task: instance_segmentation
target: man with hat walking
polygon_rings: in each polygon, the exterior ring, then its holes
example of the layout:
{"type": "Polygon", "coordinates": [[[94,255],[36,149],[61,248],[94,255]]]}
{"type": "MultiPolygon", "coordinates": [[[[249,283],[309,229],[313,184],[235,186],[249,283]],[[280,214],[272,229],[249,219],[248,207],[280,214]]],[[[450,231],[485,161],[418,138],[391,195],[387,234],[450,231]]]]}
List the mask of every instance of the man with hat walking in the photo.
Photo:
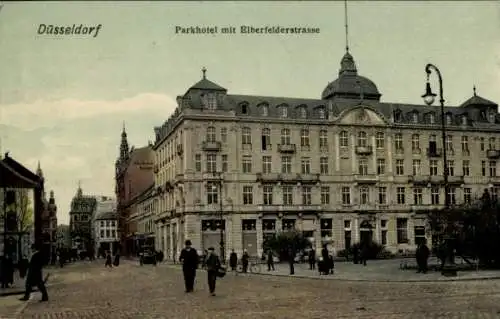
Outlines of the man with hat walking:
{"type": "Polygon", "coordinates": [[[219,257],[216,255],[213,247],[208,248],[208,254],[207,259],[205,264],[207,272],[208,283],[209,287],[209,291],[212,296],[215,296],[215,292],[217,275],[218,272],[221,267],[221,263],[219,257]]]}
{"type": "Polygon", "coordinates": [[[192,244],[190,240],[185,240],[185,248],[181,252],[179,260],[182,264],[184,280],[185,284],[185,292],[188,293],[193,292],[194,288],[194,282],[196,275],[196,270],[198,267],[199,259],[198,254],[195,249],[191,247],[192,244]]]}

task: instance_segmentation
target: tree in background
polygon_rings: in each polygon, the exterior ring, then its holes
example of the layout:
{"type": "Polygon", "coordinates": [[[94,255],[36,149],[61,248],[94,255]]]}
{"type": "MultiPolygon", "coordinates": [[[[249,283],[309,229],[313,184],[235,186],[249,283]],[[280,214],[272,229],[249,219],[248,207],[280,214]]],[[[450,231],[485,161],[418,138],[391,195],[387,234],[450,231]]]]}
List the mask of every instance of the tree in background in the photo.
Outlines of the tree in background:
{"type": "Polygon", "coordinates": [[[496,248],[497,244],[500,240],[500,207],[498,202],[492,199],[486,188],[480,199],[470,204],[462,205],[441,210],[432,210],[427,213],[429,227],[431,232],[433,252],[441,261],[451,253],[455,253],[468,263],[472,265],[470,258],[476,258],[481,266],[500,268],[500,251],[496,248]],[[451,248],[455,251],[452,252],[447,248],[451,248]]]}
{"type": "Polygon", "coordinates": [[[270,249],[274,252],[279,256],[280,260],[290,260],[289,251],[291,248],[292,254],[292,258],[299,252],[300,252],[311,246],[310,242],[301,232],[293,230],[295,231],[280,232],[275,234],[274,236],[267,239],[263,242],[263,250],[266,251],[270,249]]]}
{"type": "Polygon", "coordinates": [[[22,190],[19,192],[18,221],[18,228],[20,232],[29,232],[33,226],[34,218],[34,212],[33,203],[30,195],[30,191],[26,190],[22,190]]]}

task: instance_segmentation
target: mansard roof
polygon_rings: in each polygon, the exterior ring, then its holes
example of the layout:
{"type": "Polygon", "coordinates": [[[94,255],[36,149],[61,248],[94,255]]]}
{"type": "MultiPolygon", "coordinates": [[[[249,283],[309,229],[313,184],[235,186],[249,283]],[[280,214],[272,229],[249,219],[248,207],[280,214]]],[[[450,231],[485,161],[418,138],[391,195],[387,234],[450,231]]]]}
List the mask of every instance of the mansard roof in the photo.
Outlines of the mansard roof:
{"type": "Polygon", "coordinates": [[[226,89],[215,83],[205,78],[204,78],[198,82],[189,88],[192,89],[206,90],[215,91],[227,91],[226,89]]]}

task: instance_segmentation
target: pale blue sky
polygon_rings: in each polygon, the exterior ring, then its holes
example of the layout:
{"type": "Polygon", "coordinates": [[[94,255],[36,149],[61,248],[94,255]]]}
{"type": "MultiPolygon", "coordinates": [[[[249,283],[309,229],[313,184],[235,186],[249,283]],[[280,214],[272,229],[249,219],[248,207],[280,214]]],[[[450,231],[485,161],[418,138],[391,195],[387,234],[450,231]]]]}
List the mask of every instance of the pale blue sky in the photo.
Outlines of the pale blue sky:
{"type": "MultiPolygon", "coordinates": [[[[336,78],[340,60],[345,51],[344,20],[344,3],[340,2],[105,2],[43,2],[6,2],[0,14],[0,133],[3,149],[34,170],[39,159],[47,179],[47,187],[55,191],[59,206],[58,218],[62,222],[68,222],[69,203],[80,178],[84,192],[108,195],[114,194],[113,167],[117,153],[122,121],[126,121],[131,143],[140,146],[152,138],[152,127],[166,120],[175,106],[175,96],[184,93],[188,87],[200,79],[202,66],[207,66],[209,79],[227,88],[229,93],[318,98],[328,82],[336,78]],[[270,25],[319,27],[322,33],[315,35],[175,35],[175,25],[188,26],[211,26],[270,25]],[[74,24],[103,25],[97,37],[67,36],[61,37],[36,35],[39,23],[65,26],[74,24]]],[[[466,2],[374,2],[349,2],[350,50],[355,59],[360,74],[374,81],[382,94],[382,101],[420,103],[425,83],[425,63],[432,62],[440,68],[444,79],[445,100],[448,105],[460,104],[472,95],[472,86],[476,84],[478,94],[495,102],[500,102],[500,5],[498,1],[466,2]]]]}

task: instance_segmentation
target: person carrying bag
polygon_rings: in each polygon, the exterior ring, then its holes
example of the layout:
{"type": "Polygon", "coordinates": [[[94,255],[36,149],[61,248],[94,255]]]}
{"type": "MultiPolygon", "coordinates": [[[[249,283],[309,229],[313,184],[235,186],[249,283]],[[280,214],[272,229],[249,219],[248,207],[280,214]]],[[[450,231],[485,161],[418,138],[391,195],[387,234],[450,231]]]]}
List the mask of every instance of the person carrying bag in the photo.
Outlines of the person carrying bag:
{"type": "Polygon", "coordinates": [[[208,248],[208,254],[205,265],[206,265],[208,283],[209,287],[209,291],[212,296],[215,296],[215,292],[216,284],[217,277],[221,278],[225,276],[226,272],[226,268],[222,267],[219,257],[216,255],[213,247],[208,248]]]}

